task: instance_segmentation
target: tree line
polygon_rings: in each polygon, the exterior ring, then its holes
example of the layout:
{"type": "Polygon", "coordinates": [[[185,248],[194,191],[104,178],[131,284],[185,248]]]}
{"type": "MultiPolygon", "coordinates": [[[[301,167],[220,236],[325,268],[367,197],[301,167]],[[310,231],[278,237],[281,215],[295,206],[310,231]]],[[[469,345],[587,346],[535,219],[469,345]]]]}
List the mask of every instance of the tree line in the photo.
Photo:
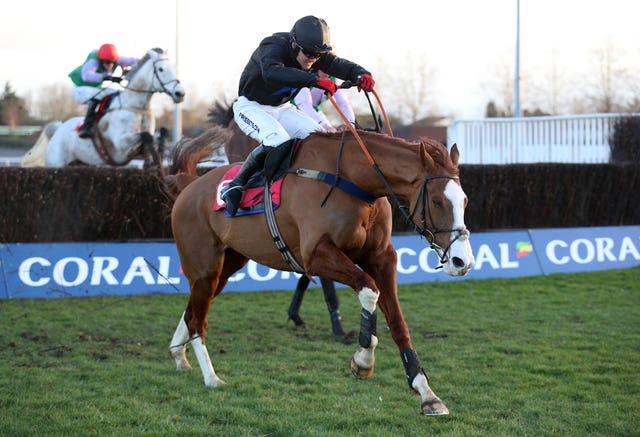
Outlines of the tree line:
{"type": "MultiPolygon", "coordinates": [[[[637,80],[640,72],[628,62],[620,49],[609,43],[592,51],[590,71],[574,72],[567,70],[552,58],[545,71],[527,71],[521,82],[522,107],[524,116],[590,113],[640,112],[640,84],[637,80]]],[[[381,59],[376,69],[376,78],[387,113],[392,119],[392,123],[408,125],[416,123],[449,116],[441,113],[436,104],[439,69],[429,61],[429,55],[418,51],[406,52],[404,65],[388,65],[381,59]]],[[[29,124],[43,124],[52,120],[62,120],[85,113],[84,108],[74,102],[71,96],[71,85],[61,81],[32,90],[25,96],[18,96],[9,82],[5,83],[3,92],[0,96],[0,125],[15,126],[29,124]]],[[[485,117],[508,117],[513,115],[514,86],[513,67],[508,57],[504,57],[503,62],[495,62],[495,71],[477,93],[486,98],[485,117]]],[[[217,96],[208,100],[189,93],[181,107],[183,128],[186,132],[207,127],[209,109],[219,102],[230,102],[236,97],[222,92],[217,96]]],[[[158,126],[173,126],[173,105],[167,100],[161,100],[159,105],[152,102],[158,126]]],[[[364,118],[370,117],[370,110],[366,100],[353,98],[356,113],[364,118]]],[[[331,114],[333,108],[326,104],[323,109],[331,114]]]]}

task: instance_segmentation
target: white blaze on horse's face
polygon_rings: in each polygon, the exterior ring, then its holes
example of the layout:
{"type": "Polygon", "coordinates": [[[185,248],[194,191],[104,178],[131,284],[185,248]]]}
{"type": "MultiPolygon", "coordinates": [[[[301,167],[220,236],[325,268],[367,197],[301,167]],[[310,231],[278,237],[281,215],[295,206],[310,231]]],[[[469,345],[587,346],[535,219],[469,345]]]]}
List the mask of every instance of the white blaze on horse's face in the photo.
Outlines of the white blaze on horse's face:
{"type": "Polygon", "coordinates": [[[473,267],[475,261],[469,239],[469,235],[464,222],[464,212],[466,201],[466,195],[459,184],[455,181],[449,180],[445,188],[444,194],[451,203],[453,218],[452,229],[461,230],[466,231],[462,235],[452,232],[450,237],[452,242],[449,248],[448,259],[444,265],[444,269],[446,273],[452,276],[463,276],[473,267]]]}

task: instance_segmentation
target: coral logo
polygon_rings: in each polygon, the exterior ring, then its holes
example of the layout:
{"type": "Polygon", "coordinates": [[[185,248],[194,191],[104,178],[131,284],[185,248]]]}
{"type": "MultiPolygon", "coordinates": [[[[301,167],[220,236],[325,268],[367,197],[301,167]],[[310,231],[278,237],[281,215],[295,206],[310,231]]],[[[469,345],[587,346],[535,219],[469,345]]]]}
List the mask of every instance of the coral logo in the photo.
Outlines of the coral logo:
{"type": "Polygon", "coordinates": [[[533,247],[531,243],[529,242],[517,242],[516,245],[516,258],[526,257],[527,256],[533,251],[533,247]]]}

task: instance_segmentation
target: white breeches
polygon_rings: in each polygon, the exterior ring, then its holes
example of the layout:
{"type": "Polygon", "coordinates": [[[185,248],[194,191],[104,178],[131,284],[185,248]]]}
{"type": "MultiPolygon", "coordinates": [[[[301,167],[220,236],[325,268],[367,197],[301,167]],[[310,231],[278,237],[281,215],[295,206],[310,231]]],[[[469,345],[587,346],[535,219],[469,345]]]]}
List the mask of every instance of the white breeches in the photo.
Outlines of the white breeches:
{"type": "Polygon", "coordinates": [[[305,138],[314,132],[324,130],[313,119],[288,102],[278,106],[263,105],[241,96],[233,105],[234,119],[242,131],[267,147],[275,147],[292,138],[305,138]]]}
{"type": "Polygon", "coordinates": [[[72,97],[76,103],[81,104],[87,104],[90,99],[100,100],[108,95],[112,94],[118,90],[114,88],[98,88],[90,86],[74,86],[72,93],[72,97]]]}

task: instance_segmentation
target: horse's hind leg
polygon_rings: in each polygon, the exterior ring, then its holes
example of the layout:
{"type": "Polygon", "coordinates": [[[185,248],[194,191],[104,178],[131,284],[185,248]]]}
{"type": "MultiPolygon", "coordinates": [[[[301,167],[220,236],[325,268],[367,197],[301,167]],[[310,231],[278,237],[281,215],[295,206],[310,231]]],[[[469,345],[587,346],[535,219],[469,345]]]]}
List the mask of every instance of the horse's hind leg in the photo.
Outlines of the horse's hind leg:
{"type": "MultiPolygon", "coordinates": [[[[247,259],[236,253],[228,250],[224,255],[206,257],[215,267],[207,276],[191,281],[191,291],[188,305],[179,322],[173,337],[169,350],[176,363],[178,370],[191,368],[186,357],[186,344],[190,343],[196,356],[203,375],[205,385],[216,387],[226,384],[223,380],[218,377],[214,369],[205,342],[206,338],[207,316],[211,302],[217,295],[221,293],[229,277],[246,263],[247,259]]],[[[185,274],[195,276],[195,272],[188,272],[185,268],[185,274]]]]}
{"type": "Polygon", "coordinates": [[[187,370],[191,368],[186,356],[186,345],[191,343],[203,375],[205,385],[216,387],[226,384],[216,374],[205,344],[205,334],[207,323],[206,318],[212,298],[219,293],[212,291],[215,283],[220,283],[214,278],[202,278],[195,281],[191,287],[191,293],[189,303],[178,324],[169,347],[170,356],[175,360],[177,370],[187,370]]]}
{"type": "Polygon", "coordinates": [[[177,370],[189,370],[192,368],[186,357],[186,344],[188,343],[189,335],[188,328],[185,321],[185,312],[183,312],[170,344],[169,349],[170,356],[176,361],[177,370]]]}

